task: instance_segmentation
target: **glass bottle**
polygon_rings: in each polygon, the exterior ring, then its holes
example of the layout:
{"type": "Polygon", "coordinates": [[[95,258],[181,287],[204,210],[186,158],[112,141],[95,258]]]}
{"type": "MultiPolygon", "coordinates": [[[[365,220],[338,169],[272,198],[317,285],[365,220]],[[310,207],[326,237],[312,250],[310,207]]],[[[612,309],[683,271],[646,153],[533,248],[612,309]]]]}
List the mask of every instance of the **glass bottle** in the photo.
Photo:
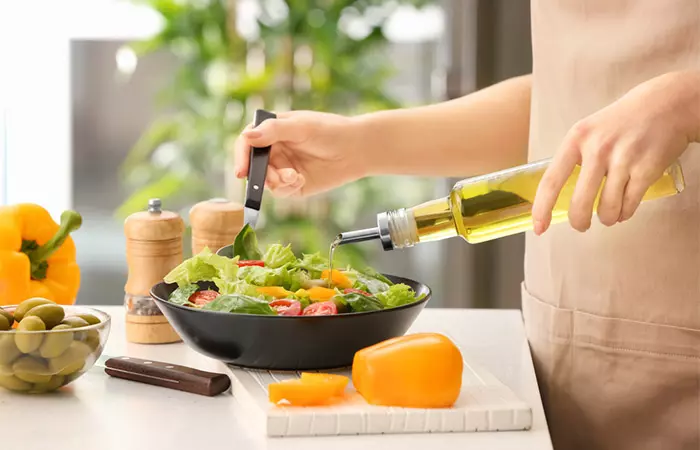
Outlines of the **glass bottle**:
{"type": "MultiPolygon", "coordinates": [[[[384,249],[389,250],[411,247],[422,242],[430,242],[460,236],[472,245],[531,230],[533,226],[531,210],[538,185],[552,158],[485,175],[469,178],[456,183],[448,196],[430,201],[413,207],[384,212],[377,215],[377,227],[373,228],[342,233],[336,238],[336,245],[372,240],[380,240],[384,249]]],[[[680,163],[674,163],[646,192],[643,202],[679,194],[686,187],[680,163]]],[[[556,224],[568,220],[568,210],[581,167],[577,166],[563,187],[553,210],[551,224],[556,224]]],[[[599,199],[599,193],[594,205],[595,212],[599,199]]]]}

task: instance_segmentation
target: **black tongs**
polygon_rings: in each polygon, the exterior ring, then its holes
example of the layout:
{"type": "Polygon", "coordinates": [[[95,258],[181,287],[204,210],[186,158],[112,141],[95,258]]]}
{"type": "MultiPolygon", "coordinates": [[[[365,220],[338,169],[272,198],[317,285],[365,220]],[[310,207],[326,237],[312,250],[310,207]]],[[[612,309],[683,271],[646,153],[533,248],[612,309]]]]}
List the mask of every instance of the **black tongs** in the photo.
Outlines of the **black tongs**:
{"type": "MultiPolygon", "coordinates": [[[[251,228],[255,229],[257,222],[260,210],[267,172],[271,147],[251,147],[250,156],[250,162],[248,171],[244,215],[244,224],[248,224],[251,228]]],[[[254,127],[258,126],[264,121],[268,119],[275,119],[277,116],[273,113],[259,109],[255,111],[254,120],[254,127]]]]}

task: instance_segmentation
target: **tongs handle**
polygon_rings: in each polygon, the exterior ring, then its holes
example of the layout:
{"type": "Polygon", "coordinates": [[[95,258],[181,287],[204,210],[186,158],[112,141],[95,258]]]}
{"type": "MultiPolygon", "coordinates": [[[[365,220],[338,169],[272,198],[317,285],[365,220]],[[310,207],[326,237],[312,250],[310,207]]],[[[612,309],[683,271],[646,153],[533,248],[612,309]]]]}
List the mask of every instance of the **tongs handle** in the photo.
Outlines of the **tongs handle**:
{"type": "MultiPolygon", "coordinates": [[[[245,207],[252,208],[259,211],[261,207],[262,198],[269,161],[269,157],[271,146],[265,147],[251,147],[246,195],[245,207]]],[[[277,117],[274,113],[259,109],[254,113],[254,127],[256,127],[264,121],[268,119],[274,119],[277,117]]]]}

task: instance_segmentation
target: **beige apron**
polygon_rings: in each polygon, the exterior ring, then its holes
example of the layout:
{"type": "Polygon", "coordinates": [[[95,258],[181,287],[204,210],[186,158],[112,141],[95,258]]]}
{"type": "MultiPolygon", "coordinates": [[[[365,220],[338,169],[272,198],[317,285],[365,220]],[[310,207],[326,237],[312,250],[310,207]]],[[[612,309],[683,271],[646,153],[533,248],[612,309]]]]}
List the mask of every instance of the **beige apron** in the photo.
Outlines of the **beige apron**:
{"type": "MultiPolygon", "coordinates": [[[[527,236],[523,298],[523,312],[551,434],[555,449],[637,449],[700,449],[700,147],[692,144],[680,160],[686,176],[686,190],[679,196],[642,204],[631,221],[606,229],[594,218],[590,231],[580,234],[565,224],[554,226],[543,237],[527,236]]],[[[578,120],[613,102],[634,86],[666,72],[691,68],[700,69],[700,0],[532,0],[534,65],[530,161],[552,156],[571,126],[578,120]]]]}

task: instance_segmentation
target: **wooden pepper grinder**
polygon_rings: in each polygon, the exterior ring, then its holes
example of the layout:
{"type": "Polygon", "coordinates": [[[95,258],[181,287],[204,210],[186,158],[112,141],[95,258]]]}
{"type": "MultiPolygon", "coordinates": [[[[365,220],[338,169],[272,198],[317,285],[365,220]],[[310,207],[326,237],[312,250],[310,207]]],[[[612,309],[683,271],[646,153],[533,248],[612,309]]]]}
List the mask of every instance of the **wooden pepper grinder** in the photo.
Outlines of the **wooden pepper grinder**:
{"type": "Polygon", "coordinates": [[[192,249],[193,255],[198,254],[205,246],[215,253],[222,247],[232,244],[244,224],[243,205],[224,199],[217,198],[198,203],[191,208],[189,215],[192,234],[192,249]]]}
{"type": "Polygon", "coordinates": [[[151,288],[158,283],[175,267],[183,261],[183,242],[184,222],[177,213],[162,210],[160,199],[150,199],[148,205],[148,210],[130,215],[125,221],[124,228],[126,239],[126,252],[128,268],[128,278],[125,287],[126,329],[127,340],[136,343],[153,344],[179,342],[181,339],[164,316],[150,295],[151,288]]]}

